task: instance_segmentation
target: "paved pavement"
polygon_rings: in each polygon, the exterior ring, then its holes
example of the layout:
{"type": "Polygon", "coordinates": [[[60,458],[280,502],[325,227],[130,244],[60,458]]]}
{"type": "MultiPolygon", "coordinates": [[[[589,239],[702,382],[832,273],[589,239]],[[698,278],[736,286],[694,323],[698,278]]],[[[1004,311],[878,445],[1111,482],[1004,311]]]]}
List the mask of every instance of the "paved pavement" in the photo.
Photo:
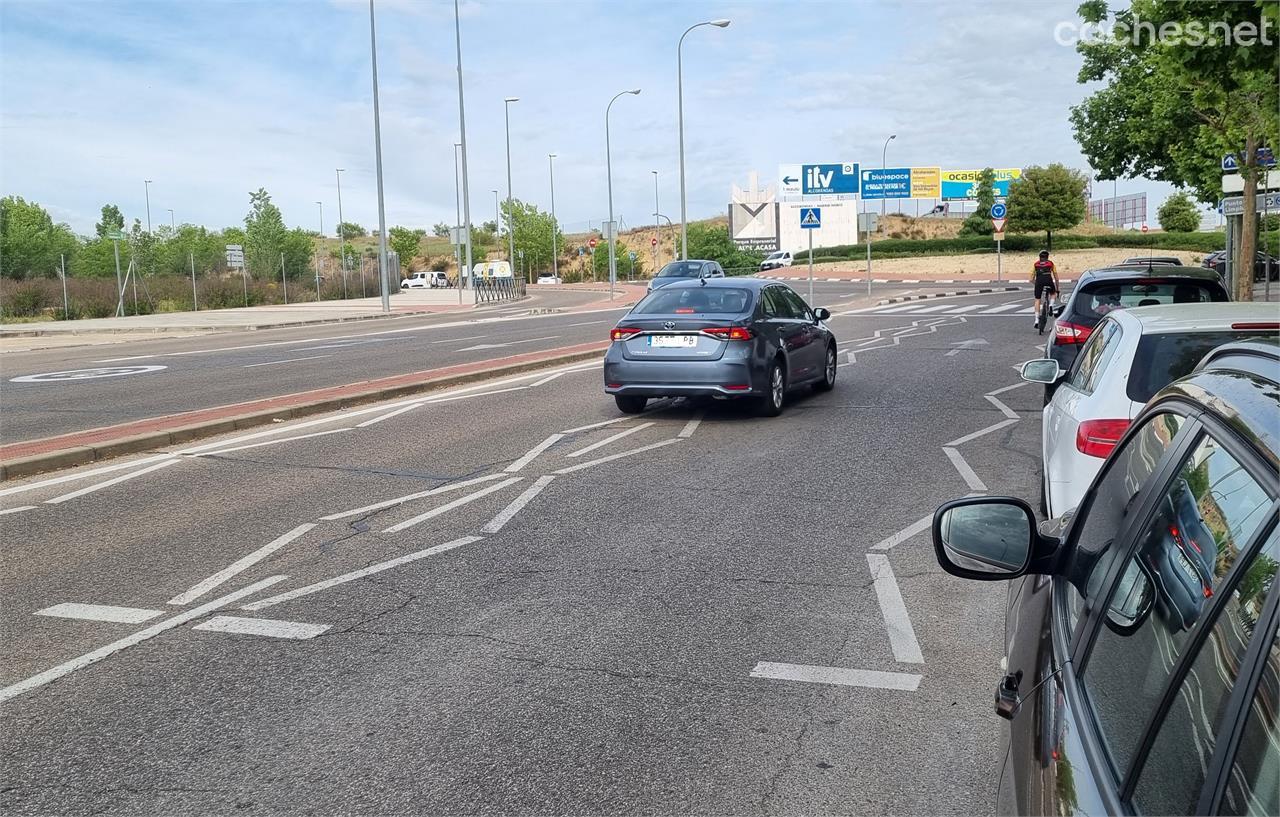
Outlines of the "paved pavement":
{"type": "Polygon", "coordinates": [[[1038,338],[1024,321],[956,314],[876,314],[852,305],[832,320],[843,354],[835,391],[796,397],[781,418],[757,419],[734,405],[658,401],[640,416],[620,416],[602,390],[597,362],[282,424],[1,486],[0,637],[9,649],[0,672],[0,807],[10,813],[721,813],[990,813],[998,776],[1000,723],[990,708],[1000,655],[1005,587],[950,579],[936,567],[922,522],[939,502],[974,490],[1033,497],[1038,476],[1039,396],[1011,367],[1035,354],[1038,338]]]}

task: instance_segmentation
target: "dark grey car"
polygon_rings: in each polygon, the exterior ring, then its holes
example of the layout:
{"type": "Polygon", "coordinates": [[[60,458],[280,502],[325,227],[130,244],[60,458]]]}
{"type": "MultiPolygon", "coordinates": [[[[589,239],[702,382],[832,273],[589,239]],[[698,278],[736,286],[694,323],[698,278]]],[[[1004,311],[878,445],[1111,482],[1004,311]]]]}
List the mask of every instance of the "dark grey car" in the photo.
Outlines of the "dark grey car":
{"type": "Polygon", "coordinates": [[[837,370],[835,338],[824,322],[831,315],[825,308],[812,309],[787,285],[755,279],[703,279],[673,283],[649,294],[611,331],[611,345],[605,355],[604,376],[606,392],[613,395],[621,412],[639,413],[649,398],[676,396],[754,399],[763,413],[772,417],[782,411],[787,391],[810,383],[820,390],[833,389],[837,370]]]}
{"type": "Polygon", "coordinates": [[[724,278],[725,274],[720,264],[714,261],[694,259],[672,261],[665,265],[648,284],[647,289],[650,293],[657,289],[680,281],[697,280],[701,278],[724,278]]]}

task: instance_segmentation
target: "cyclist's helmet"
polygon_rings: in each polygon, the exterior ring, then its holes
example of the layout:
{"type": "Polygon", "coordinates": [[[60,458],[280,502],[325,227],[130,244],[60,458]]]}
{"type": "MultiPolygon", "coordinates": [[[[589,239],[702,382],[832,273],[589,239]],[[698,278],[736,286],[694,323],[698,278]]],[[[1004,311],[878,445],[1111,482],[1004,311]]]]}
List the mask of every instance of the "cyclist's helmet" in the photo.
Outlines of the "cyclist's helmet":
{"type": "Polygon", "coordinates": [[[1039,256],[1040,260],[1048,260],[1049,256],[1048,251],[1040,251],[1039,256]]]}

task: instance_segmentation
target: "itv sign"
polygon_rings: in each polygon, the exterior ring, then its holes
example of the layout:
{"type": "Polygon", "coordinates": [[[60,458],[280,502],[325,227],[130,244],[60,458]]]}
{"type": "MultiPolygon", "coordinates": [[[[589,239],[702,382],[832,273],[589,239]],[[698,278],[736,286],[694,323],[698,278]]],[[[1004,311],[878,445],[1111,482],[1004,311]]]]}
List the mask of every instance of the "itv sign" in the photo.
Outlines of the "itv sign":
{"type": "Polygon", "coordinates": [[[849,197],[855,196],[859,190],[859,165],[855,163],[836,163],[832,164],[805,164],[801,166],[801,195],[835,195],[849,197]]]}

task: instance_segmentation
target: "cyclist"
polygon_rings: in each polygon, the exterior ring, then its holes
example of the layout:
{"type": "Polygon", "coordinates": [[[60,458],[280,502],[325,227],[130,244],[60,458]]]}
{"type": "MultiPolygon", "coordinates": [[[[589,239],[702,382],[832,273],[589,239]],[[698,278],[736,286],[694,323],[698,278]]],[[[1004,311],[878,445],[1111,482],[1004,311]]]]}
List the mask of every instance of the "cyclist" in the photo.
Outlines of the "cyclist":
{"type": "Polygon", "coordinates": [[[1050,259],[1048,251],[1040,251],[1039,260],[1034,263],[1031,278],[1034,285],[1034,325],[1039,329],[1040,323],[1041,296],[1052,296],[1051,304],[1056,301],[1056,297],[1060,291],[1056,267],[1050,259]]]}

